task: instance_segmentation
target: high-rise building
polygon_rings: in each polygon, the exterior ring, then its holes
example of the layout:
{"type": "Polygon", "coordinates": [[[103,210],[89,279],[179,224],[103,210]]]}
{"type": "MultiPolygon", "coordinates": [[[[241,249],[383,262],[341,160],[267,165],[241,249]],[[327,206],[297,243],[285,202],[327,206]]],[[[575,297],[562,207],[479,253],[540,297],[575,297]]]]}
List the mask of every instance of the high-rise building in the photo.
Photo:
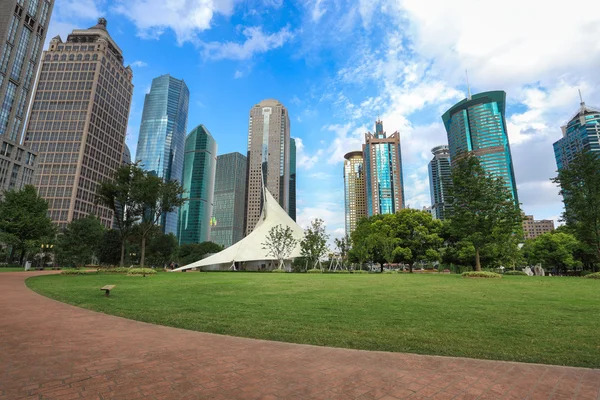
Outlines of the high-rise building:
{"type": "Polygon", "coordinates": [[[344,181],[345,203],[345,230],[347,235],[350,235],[355,229],[359,220],[367,215],[365,183],[365,177],[364,160],[362,151],[355,151],[347,153],[344,157],[344,181]]]}
{"type": "Polygon", "coordinates": [[[543,234],[551,232],[554,230],[554,220],[535,220],[532,215],[525,215],[523,219],[524,239],[534,239],[543,234]]]}
{"type": "MultiPolygon", "coordinates": [[[[144,105],[136,153],[136,161],[140,162],[141,168],[167,181],[172,180],[182,183],[182,174],[184,162],[184,148],[186,139],[189,99],[189,91],[184,81],[172,77],[167,74],[153,79],[150,91],[145,97],[144,105]]],[[[176,211],[162,215],[161,227],[164,233],[177,233],[178,219],[176,211]]]]}
{"type": "Polygon", "coordinates": [[[74,29],[64,44],[59,35],[50,41],[49,50],[45,51],[26,134],[25,143],[38,153],[38,163],[33,181],[39,192],[49,203],[49,215],[59,227],[64,227],[70,221],[92,214],[97,215],[106,227],[112,226],[113,213],[110,209],[95,203],[96,192],[99,182],[113,178],[115,170],[121,165],[133,88],[131,67],[124,67],[122,51],[108,33],[105,18],[99,18],[98,24],[88,29],[74,29]]]}
{"type": "Polygon", "coordinates": [[[567,124],[561,127],[562,131],[563,137],[553,144],[558,171],[567,167],[577,154],[590,151],[600,154],[600,110],[588,107],[582,99],[580,104],[580,108],[567,124]]]}
{"type": "Polygon", "coordinates": [[[240,241],[244,236],[245,193],[246,189],[247,165],[247,158],[238,152],[221,155],[217,156],[217,163],[216,176],[214,188],[214,200],[212,226],[210,236],[210,240],[223,246],[228,247],[240,241]]]}
{"type": "Polygon", "coordinates": [[[377,119],[374,133],[369,132],[365,134],[365,142],[363,149],[367,206],[367,215],[392,214],[405,207],[405,200],[403,183],[400,133],[396,131],[388,137],[383,130],[383,122],[377,119]]]}
{"type": "Polygon", "coordinates": [[[177,233],[180,245],[199,243],[210,240],[211,218],[213,214],[213,205],[217,159],[217,143],[203,124],[199,125],[188,134],[185,143],[185,150],[183,174],[183,182],[184,196],[187,200],[179,211],[179,221],[177,233]]]}
{"type": "Polygon", "coordinates": [[[3,0],[0,4],[0,199],[5,190],[20,189],[25,185],[32,183],[36,155],[28,147],[22,145],[22,135],[35,76],[40,60],[41,52],[45,39],[54,1],[50,0],[3,0]]]}
{"type": "Polygon", "coordinates": [[[276,100],[268,99],[257,104],[250,110],[248,140],[248,160],[245,227],[245,234],[248,235],[254,228],[259,219],[262,207],[262,189],[263,183],[283,209],[289,214],[290,148],[290,121],[287,109],[283,104],[276,100]]]}
{"type": "Polygon", "coordinates": [[[451,184],[451,167],[449,149],[447,145],[441,145],[433,148],[432,152],[434,156],[429,165],[429,177],[431,200],[431,214],[435,219],[444,220],[450,210],[450,205],[448,204],[449,196],[449,188],[451,184]]]}
{"type": "Polygon", "coordinates": [[[503,179],[514,200],[518,203],[517,190],[505,118],[506,96],[505,91],[489,91],[470,96],[456,104],[441,116],[446,129],[448,138],[450,157],[453,167],[460,159],[470,155],[476,156],[484,170],[492,176],[503,179]]]}
{"type": "Polygon", "coordinates": [[[294,138],[290,138],[290,170],[289,193],[289,214],[292,219],[296,222],[296,142],[294,138]]]}

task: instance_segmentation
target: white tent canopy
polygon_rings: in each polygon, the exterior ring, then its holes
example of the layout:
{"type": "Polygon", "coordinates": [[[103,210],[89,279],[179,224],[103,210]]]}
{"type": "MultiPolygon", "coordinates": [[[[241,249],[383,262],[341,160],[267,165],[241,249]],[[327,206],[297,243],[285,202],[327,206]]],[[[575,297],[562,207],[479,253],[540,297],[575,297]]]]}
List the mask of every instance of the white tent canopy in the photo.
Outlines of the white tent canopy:
{"type": "Polygon", "coordinates": [[[235,263],[244,262],[259,262],[264,261],[268,262],[277,261],[277,258],[267,254],[268,250],[262,248],[270,229],[278,225],[291,228],[293,236],[298,242],[288,258],[293,259],[300,256],[300,242],[304,235],[303,229],[291,218],[272,196],[265,187],[263,207],[259,221],[252,232],[242,240],[227,248],[220,252],[206,258],[173,270],[178,271],[211,266],[211,269],[227,269],[235,263]]]}

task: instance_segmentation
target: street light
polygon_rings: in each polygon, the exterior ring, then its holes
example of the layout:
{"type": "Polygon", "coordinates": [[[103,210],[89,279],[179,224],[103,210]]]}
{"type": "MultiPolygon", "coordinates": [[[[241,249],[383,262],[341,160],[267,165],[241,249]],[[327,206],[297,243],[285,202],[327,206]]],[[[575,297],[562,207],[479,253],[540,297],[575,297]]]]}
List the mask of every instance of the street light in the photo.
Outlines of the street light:
{"type": "Polygon", "coordinates": [[[45,262],[46,252],[50,251],[53,247],[53,244],[41,244],[41,247],[42,257],[40,261],[41,265],[39,266],[43,269],[45,266],[45,262]]]}

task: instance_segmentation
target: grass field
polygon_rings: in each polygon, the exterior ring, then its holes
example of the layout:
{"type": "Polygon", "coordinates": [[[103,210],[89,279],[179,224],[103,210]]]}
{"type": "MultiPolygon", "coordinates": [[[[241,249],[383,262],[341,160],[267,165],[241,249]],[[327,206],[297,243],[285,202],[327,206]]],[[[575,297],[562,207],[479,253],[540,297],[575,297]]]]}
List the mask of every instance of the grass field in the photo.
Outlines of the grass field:
{"type": "Polygon", "coordinates": [[[117,275],[68,276],[44,276],[29,278],[26,284],[33,290],[49,297],[85,308],[147,322],[206,332],[272,340],[368,350],[378,350],[591,367],[600,367],[600,281],[576,278],[506,276],[501,279],[465,279],[455,275],[385,275],[229,273],[162,273],[147,278],[117,275]],[[105,284],[117,284],[107,299],[99,289],[105,284]]]}
{"type": "Polygon", "coordinates": [[[0,273],[3,272],[25,272],[24,267],[0,267],[0,273]]]}

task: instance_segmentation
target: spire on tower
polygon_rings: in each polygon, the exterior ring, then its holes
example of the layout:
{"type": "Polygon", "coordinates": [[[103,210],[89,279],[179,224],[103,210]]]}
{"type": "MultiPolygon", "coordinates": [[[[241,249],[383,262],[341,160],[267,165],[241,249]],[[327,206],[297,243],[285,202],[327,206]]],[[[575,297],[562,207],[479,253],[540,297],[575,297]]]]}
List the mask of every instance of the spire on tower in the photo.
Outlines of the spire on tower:
{"type": "Polygon", "coordinates": [[[470,88],[469,80],[468,76],[468,72],[467,69],[465,69],[466,79],[468,94],[468,95],[467,99],[470,100],[472,99],[470,88]]]}

